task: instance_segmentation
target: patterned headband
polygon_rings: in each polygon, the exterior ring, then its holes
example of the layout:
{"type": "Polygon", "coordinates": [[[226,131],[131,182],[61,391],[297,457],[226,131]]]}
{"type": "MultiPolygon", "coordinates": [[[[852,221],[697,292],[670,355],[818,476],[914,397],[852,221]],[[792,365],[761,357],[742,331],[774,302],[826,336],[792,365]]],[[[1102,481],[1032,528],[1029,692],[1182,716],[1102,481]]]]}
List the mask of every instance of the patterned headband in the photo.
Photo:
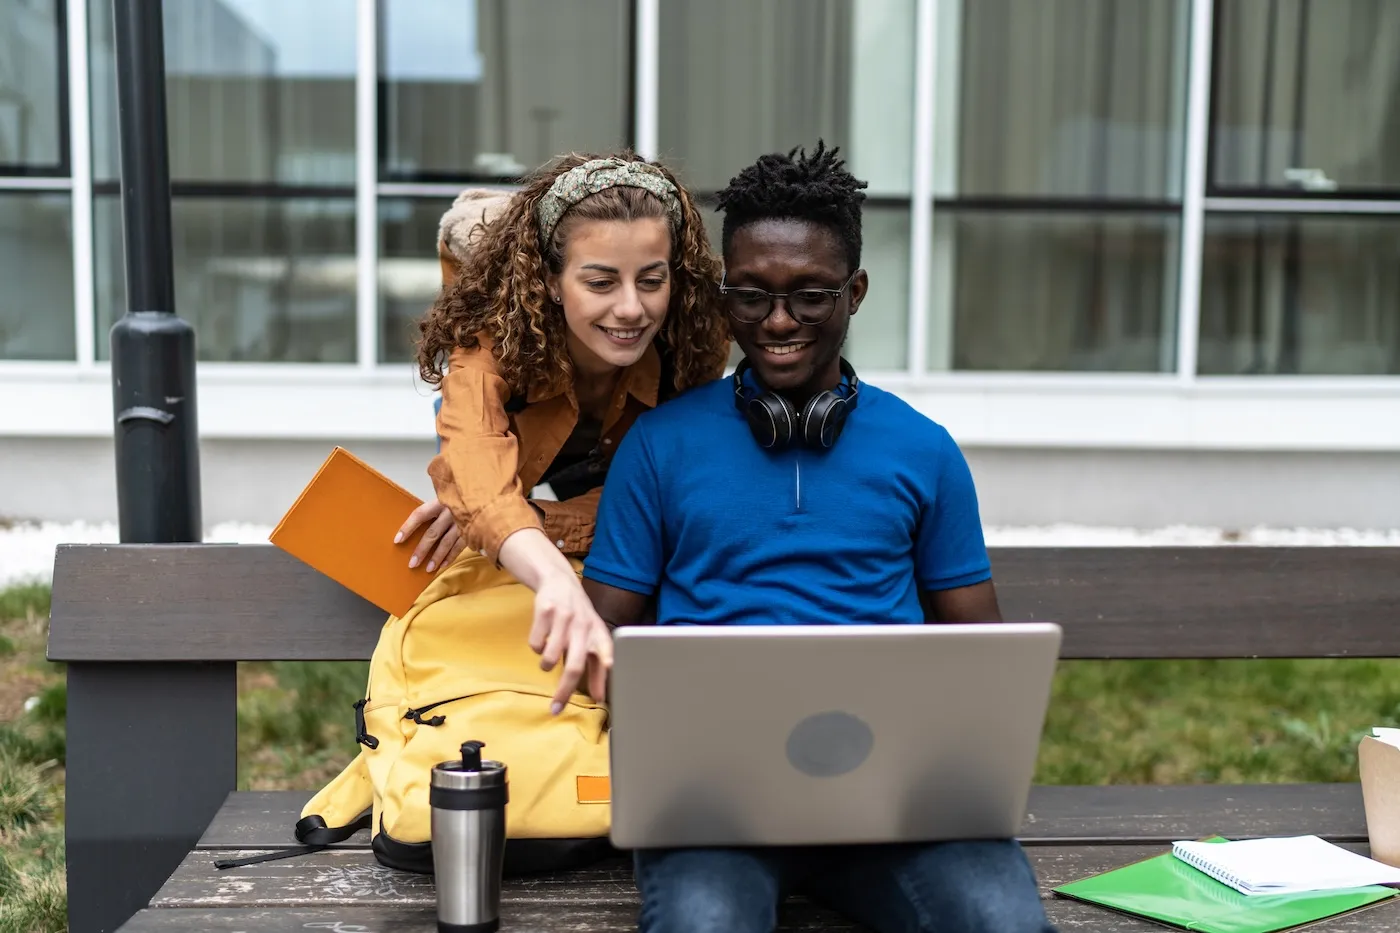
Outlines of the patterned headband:
{"type": "Polygon", "coordinates": [[[634,187],[647,191],[661,200],[666,207],[673,225],[678,226],[681,219],[681,207],[676,187],[657,167],[645,162],[624,160],[616,158],[604,158],[590,161],[575,167],[557,178],[549,190],[540,200],[536,210],[543,244],[548,244],[558,224],[567,210],[592,195],[612,187],[634,187]]]}

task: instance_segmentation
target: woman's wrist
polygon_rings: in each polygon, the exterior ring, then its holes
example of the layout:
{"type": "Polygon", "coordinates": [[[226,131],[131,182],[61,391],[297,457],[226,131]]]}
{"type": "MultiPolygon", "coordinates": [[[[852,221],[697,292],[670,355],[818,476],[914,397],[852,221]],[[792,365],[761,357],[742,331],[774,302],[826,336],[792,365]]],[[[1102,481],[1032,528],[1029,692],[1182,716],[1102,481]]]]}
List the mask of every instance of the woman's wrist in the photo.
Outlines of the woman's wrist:
{"type": "Polygon", "coordinates": [[[500,564],[520,581],[533,590],[537,591],[548,582],[568,577],[576,581],[577,577],[567,557],[538,528],[523,528],[509,535],[502,544],[498,555],[500,564]]]}

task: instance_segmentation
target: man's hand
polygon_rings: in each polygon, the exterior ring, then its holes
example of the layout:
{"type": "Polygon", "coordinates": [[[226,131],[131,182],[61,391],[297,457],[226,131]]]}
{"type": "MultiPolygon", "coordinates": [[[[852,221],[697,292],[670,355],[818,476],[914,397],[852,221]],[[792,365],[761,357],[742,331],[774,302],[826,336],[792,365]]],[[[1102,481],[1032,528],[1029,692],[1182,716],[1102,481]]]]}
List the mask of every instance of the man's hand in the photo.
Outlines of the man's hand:
{"type": "Polygon", "coordinates": [[[465,542],[461,537],[452,514],[444,504],[435,499],[424,503],[412,511],[394,537],[396,545],[407,539],[419,526],[428,525],[409,560],[409,568],[415,568],[428,557],[426,570],[431,573],[452,563],[464,548],[465,542]]]}
{"type": "Polygon", "coordinates": [[[549,672],[563,659],[564,665],[551,708],[551,713],[558,714],[581,683],[586,683],[587,692],[596,702],[605,699],[608,675],[614,659],[611,632],[595,610],[577,577],[572,572],[551,574],[536,588],[533,623],[528,641],[531,648],[541,655],[541,668],[549,672]]]}

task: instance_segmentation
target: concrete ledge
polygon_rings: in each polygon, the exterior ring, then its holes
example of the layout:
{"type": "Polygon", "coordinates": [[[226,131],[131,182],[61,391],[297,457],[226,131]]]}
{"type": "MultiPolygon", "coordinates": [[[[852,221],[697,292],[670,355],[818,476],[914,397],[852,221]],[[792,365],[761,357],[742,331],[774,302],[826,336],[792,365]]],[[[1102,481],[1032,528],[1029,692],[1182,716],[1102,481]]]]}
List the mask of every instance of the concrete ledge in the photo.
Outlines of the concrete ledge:
{"type": "MultiPolygon", "coordinates": [[[[1400,453],[1332,453],[1000,448],[966,447],[979,490],[984,523],[991,526],[1033,526],[1062,524],[1150,529],[1181,525],[1244,529],[1259,527],[1400,529],[1400,453]]],[[[206,440],[200,444],[205,527],[228,522],[274,525],[335,443],[341,443],[420,497],[433,495],[425,470],[434,449],[432,442],[341,440],[206,440]]],[[[45,521],[113,522],[117,519],[112,443],[105,438],[5,438],[0,463],[0,516],[45,521]]]]}

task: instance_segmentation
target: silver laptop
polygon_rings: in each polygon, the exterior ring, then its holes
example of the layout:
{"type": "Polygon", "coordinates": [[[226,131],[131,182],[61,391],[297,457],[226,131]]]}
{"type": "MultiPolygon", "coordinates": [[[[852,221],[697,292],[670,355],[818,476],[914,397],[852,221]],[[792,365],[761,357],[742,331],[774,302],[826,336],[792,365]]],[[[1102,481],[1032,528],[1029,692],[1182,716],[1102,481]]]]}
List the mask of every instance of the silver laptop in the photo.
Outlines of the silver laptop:
{"type": "Polygon", "coordinates": [[[853,844],[1015,837],[1024,815],[1062,635],[1060,627],[1049,623],[852,626],[644,626],[618,629],[611,685],[611,839],[619,848],[853,844]]]}

